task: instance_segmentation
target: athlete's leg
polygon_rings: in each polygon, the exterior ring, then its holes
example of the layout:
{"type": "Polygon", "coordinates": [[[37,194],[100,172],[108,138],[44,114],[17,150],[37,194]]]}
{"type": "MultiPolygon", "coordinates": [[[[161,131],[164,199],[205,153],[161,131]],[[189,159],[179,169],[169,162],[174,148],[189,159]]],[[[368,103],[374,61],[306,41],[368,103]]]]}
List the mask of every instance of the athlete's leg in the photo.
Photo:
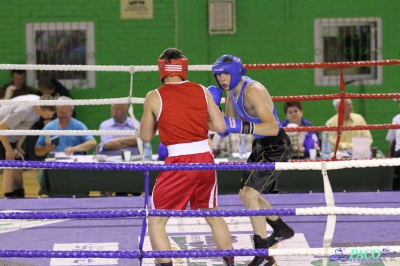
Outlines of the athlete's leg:
{"type": "MultiPolygon", "coordinates": [[[[205,218],[211,229],[213,236],[214,242],[216,243],[217,249],[222,250],[228,250],[233,249],[231,237],[229,229],[225,221],[222,217],[205,217],[205,218]]],[[[234,266],[234,258],[235,257],[232,256],[228,257],[223,257],[224,260],[227,266],[234,266]]],[[[213,208],[212,209],[212,210],[216,210],[219,208],[217,207],[213,208]]]]}
{"type": "MultiPolygon", "coordinates": [[[[250,187],[246,186],[239,192],[239,196],[241,200],[246,208],[246,209],[257,210],[261,209],[262,207],[259,200],[260,196],[260,192],[250,187]]],[[[266,228],[266,223],[265,216],[250,216],[250,220],[253,228],[254,234],[258,235],[262,238],[266,238],[267,237],[266,228]]]]}
{"type": "MultiPolygon", "coordinates": [[[[205,217],[206,220],[212,231],[213,237],[215,241],[217,248],[220,249],[224,250],[233,248],[232,245],[231,236],[227,225],[225,221],[222,217],[205,217]]],[[[214,208],[210,209],[212,210],[218,210],[218,207],[214,208]]]]}
{"type": "MultiPolygon", "coordinates": [[[[264,198],[260,195],[258,199],[261,207],[263,209],[272,209],[272,207],[270,203],[264,198]]],[[[277,220],[280,217],[276,216],[266,216],[267,219],[273,221],[277,220]]]]}
{"type": "MultiPolygon", "coordinates": [[[[169,217],[150,217],[148,218],[149,228],[149,232],[151,245],[153,250],[171,250],[171,245],[165,228],[166,224],[168,221],[169,217]]],[[[171,259],[169,258],[157,258],[157,262],[160,263],[167,263],[171,261],[171,259]]]]}

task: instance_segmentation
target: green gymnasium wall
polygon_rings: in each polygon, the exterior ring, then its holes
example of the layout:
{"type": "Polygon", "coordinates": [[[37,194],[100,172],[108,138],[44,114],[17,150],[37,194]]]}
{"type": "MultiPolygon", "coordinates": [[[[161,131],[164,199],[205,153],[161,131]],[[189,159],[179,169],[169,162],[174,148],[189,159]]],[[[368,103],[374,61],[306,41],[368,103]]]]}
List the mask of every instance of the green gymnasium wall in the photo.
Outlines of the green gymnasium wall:
{"type": "MultiPolygon", "coordinates": [[[[26,64],[25,23],[47,22],[93,21],[95,25],[95,58],[97,65],[155,65],[158,57],[165,48],[177,46],[189,59],[190,64],[210,64],[223,54],[229,53],[241,56],[244,63],[294,63],[314,61],[314,18],[381,17],[383,33],[383,59],[398,59],[400,54],[399,45],[400,41],[399,20],[400,0],[328,0],[324,1],[310,0],[236,0],[236,33],[232,35],[208,35],[208,0],[154,0],[154,18],[141,20],[120,20],[120,2],[116,0],[0,0],[0,64],[26,64]],[[177,21],[175,17],[175,3],[177,7],[177,21]]],[[[272,96],[289,95],[324,94],[340,92],[338,86],[318,87],[314,85],[314,71],[310,69],[300,70],[249,70],[248,75],[264,84],[272,96]]],[[[76,99],[97,99],[128,96],[130,77],[128,73],[96,72],[96,87],[91,89],[72,89],[71,94],[76,99]]],[[[384,100],[364,100],[366,123],[391,123],[392,117],[399,112],[397,105],[390,99],[384,100]]],[[[323,125],[335,112],[330,100],[317,102],[303,101],[304,117],[318,125],[323,125]]],[[[98,129],[100,122],[110,117],[110,106],[76,106],[78,119],[82,120],[90,129],[98,129]]],[[[365,86],[365,93],[385,93],[398,91],[398,79],[399,66],[389,66],[383,68],[383,84],[379,86],[365,86]]],[[[159,86],[158,73],[154,72],[145,73],[134,73],[133,93],[135,97],[145,97],[147,92],[159,86]]],[[[207,86],[215,83],[210,72],[190,72],[187,78],[207,86]]],[[[374,139],[374,145],[387,152],[389,143],[384,139],[388,130],[377,130],[372,132],[374,139]]],[[[9,82],[10,72],[2,70],[0,74],[0,85],[9,82]]],[[[140,120],[142,112],[142,105],[135,105],[135,116],[140,120]]],[[[360,86],[346,86],[346,92],[359,92],[360,86]]],[[[284,119],[282,103],[276,103],[280,119],[284,119]]],[[[353,100],[355,112],[359,112],[359,100],[353,100]]],[[[153,143],[154,152],[158,140],[153,143]]]]}

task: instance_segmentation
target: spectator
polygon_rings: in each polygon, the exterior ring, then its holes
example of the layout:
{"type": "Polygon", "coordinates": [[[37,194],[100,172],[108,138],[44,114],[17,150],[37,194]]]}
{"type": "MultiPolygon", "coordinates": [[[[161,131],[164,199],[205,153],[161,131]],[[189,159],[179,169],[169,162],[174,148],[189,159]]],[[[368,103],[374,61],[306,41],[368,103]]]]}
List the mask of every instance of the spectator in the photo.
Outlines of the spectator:
{"type": "MultiPolygon", "coordinates": [[[[98,152],[101,154],[112,155],[120,155],[122,149],[127,149],[131,151],[131,154],[140,154],[138,148],[137,143],[137,139],[135,135],[124,136],[120,135],[101,135],[101,142],[98,148],[98,152]]],[[[126,116],[129,108],[129,104],[111,104],[111,114],[112,118],[104,121],[100,124],[100,130],[135,130],[135,128],[130,117],[126,116]]],[[[130,193],[134,196],[139,196],[143,193],[139,192],[116,192],[114,196],[128,196],[130,193]]],[[[107,195],[112,194],[109,192],[102,192],[102,195],[107,195]]]]}
{"type": "MultiPolygon", "coordinates": [[[[390,143],[390,149],[394,151],[389,155],[392,157],[400,157],[400,129],[389,129],[386,138],[390,143]]],[[[400,181],[399,183],[400,177],[399,178],[400,170],[400,166],[395,166],[394,170],[393,183],[393,189],[396,190],[400,190],[400,181]]],[[[400,114],[394,117],[392,121],[392,124],[400,124],[400,114]]]]}
{"type": "MultiPolygon", "coordinates": [[[[370,144],[372,144],[373,140],[372,136],[369,130],[356,130],[352,131],[342,131],[338,149],[341,150],[352,150],[352,137],[366,137],[370,139],[370,144]]],[[[346,126],[367,125],[365,119],[359,114],[353,113],[353,107],[351,99],[344,99],[344,103],[345,105],[344,110],[344,114],[343,125],[346,126]]],[[[337,136],[337,131],[330,131],[330,141],[331,151],[335,148],[337,136]]],[[[326,126],[338,126],[338,114],[336,114],[326,122],[326,126]]],[[[333,100],[333,105],[338,113],[339,107],[340,99],[333,100]]]]}
{"type": "MultiPolygon", "coordinates": [[[[99,149],[99,153],[109,155],[121,155],[121,149],[127,149],[131,151],[131,154],[139,154],[136,136],[132,135],[127,136],[115,135],[102,135],[99,149]]],[[[135,130],[135,128],[130,117],[127,117],[127,114],[129,106],[128,104],[111,104],[111,114],[112,118],[104,121],[100,124],[100,130],[135,130]]]]}
{"type": "Polygon", "coordinates": [[[48,94],[53,96],[55,98],[53,99],[57,99],[61,96],[66,96],[71,98],[71,96],[68,90],[58,81],[54,79],[51,79],[47,77],[41,77],[43,78],[39,79],[37,84],[38,90],[37,94],[40,96],[44,94],[48,94]]]}
{"type": "MultiPolygon", "coordinates": [[[[58,144],[52,144],[45,140],[45,136],[40,136],[36,144],[35,148],[35,152],[37,156],[45,156],[49,152],[54,151],[59,152],[63,152],[67,155],[80,154],[84,154],[90,150],[96,147],[97,143],[93,136],[89,135],[84,136],[59,136],[58,144]]],[[[72,117],[74,106],[72,105],[60,105],[56,107],[57,118],[44,126],[43,130],[88,130],[87,126],[80,121],[72,117]]],[[[72,99],[65,96],[62,96],[57,99],[60,100],[70,100],[72,99]]],[[[51,139],[58,136],[50,136],[51,139]]]]}
{"type": "MultiPolygon", "coordinates": [[[[0,130],[7,130],[11,129],[16,130],[29,130],[34,123],[39,120],[40,115],[45,118],[52,117],[55,111],[55,106],[36,106],[21,104],[17,104],[15,105],[4,105],[0,107],[0,130]]],[[[9,198],[15,198],[13,197],[23,198],[25,194],[24,191],[22,174],[24,169],[3,169],[3,189],[6,197],[9,198]]],[[[24,152],[21,147],[24,137],[14,135],[12,136],[0,136],[0,160],[14,160],[23,157],[24,152]]],[[[53,98],[49,95],[44,95],[40,97],[36,95],[30,94],[28,95],[24,95],[13,98],[14,101],[37,100],[50,100],[53,98]]]]}
{"type": "Polygon", "coordinates": [[[0,99],[4,99],[5,100],[13,98],[18,96],[30,94],[34,94],[34,89],[30,87],[25,84],[26,71],[24,70],[12,70],[11,73],[12,78],[12,82],[5,85],[0,88],[0,99]]]}
{"type": "MultiPolygon", "coordinates": [[[[302,106],[300,102],[299,101],[295,101],[293,102],[285,102],[284,106],[283,106],[286,117],[286,119],[282,122],[282,126],[287,128],[288,124],[295,124],[299,127],[304,126],[314,126],[314,124],[308,120],[304,119],[303,116],[302,106]]],[[[312,133],[312,137],[316,145],[315,149],[319,149],[320,141],[320,137],[318,133],[316,132],[310,132],[312,133]]],[[[307,134],[307,132],[300,132],[298,141],[300,146],[303,146],[303,143],[305,138],[307,134]]]]}
{"type": "MultiPolygon", "coordinates": [[[[65,96],[71,98],[69,91],[64,87],[61,83],[54,79],[50,79],[46,77],[41,77],[38,81],[37,85],[38,89],[37,95],[41,96],[45,94],[51,95],[54,99],[58,99],[61,96],[65,96]]],[[[35,153],[35,146],[39,136],[27,136],[26,149],[26,153],[25,160],[37,160],[37,157],[35,153]]],[[[41,117],[31,128],[33,130],[42,130],[45,125],[58,117],[54,113],[53,117],[45,120],[41,117]]],[[[74,110],[72,117],[77,117],[74,110]]]]}

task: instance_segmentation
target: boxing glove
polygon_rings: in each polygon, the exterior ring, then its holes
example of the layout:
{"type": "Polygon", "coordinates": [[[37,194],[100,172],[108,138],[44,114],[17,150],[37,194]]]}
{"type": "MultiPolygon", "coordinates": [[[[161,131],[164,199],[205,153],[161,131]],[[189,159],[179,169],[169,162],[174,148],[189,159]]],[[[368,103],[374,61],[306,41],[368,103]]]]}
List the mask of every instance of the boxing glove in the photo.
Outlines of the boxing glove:
{"type": "Polygon", "coordinates": [[[242,121],[240,120],[241,119],[224,116],[224,118],[226,125],[226,129],[224,133],[224,134],[229,133],[234,133],[249,134],[254,134],[255,124],[251,122],[242,121]]]}
{"type": "Polygon", "coordinates": [[[222,94],[222,90],[217,87],[212,85],[207,88],[210,92],[216,105],[219,106],[221,102],[222,94]]]}

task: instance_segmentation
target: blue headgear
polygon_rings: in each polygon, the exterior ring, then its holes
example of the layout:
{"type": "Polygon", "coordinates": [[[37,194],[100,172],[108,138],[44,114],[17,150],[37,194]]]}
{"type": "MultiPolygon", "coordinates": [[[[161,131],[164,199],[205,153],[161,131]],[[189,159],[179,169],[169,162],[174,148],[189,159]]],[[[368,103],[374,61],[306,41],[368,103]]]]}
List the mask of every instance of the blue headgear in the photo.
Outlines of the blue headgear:
{"type": "Polygon", "coordinates": [[[217,59],[217,60],[212,66],[212,70],[214,74],[214,76],[220,88],[222,89],[216,77],[217,74],[220,74],[227,73],[231,75],[231,81],[229,85],[229,89],[231,90],[235,88],[241,80],[242,76],[243,75],[247,72],[247,68],[243,68],[241,59],[242,58],[231,55],[227,54],[229,55],[224,55],[217,59]],[[225,62],[223,61],[227,58],[233,59],[231,60],[233,61],[225,62]]]}

